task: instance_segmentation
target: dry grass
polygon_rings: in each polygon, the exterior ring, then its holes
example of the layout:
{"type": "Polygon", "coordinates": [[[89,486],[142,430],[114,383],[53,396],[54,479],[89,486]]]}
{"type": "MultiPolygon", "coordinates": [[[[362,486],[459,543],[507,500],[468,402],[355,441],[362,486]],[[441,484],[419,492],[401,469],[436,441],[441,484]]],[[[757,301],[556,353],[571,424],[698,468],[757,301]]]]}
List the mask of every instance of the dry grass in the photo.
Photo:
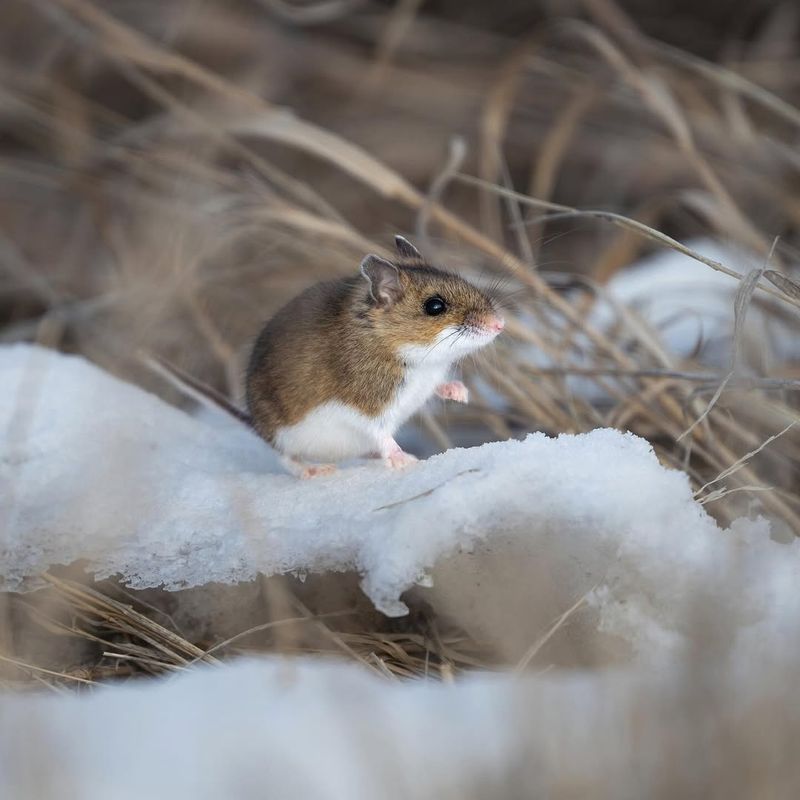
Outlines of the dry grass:
{"type": "MultiPolygon", "coordinates": [[[[315,613],[301,600],[291,582],[279,578],[262,581],[259,592],[245,594],[231,586],[215,599],[230,606],[231,623],[216,621],[210,626],[199,622],[181,609],[182,602],[160,591],[130,592],[111,580],[92,584],[54,573],[43,576],[50,587],[31,594],[4,596],[5,630],[14,632],[5,645],[18,656],[0,655],[0,673],[7,688],[45,685],[53,689],[182,671],[200,662],[213,664],[248,653],[340,656],[387,677],[424,677],[448,679],[464,669],[494,669],[498,663],[487,650],[421,608],[409,618],[391,621],[359,604],[337,610],[315,613]],[[247,619],[259,619],[258,625],[241,625],[247,619]],[[236,632],[221,635],[226,628],[236,632]]],[[[322,603],[331,603],[331,590],[326,587],[322,603]]]]}
{"type": "MultiPolygon", "coordinates": [[[[688,471],[702,503],[723,522],[761,511],[800,534],[798,395],[800,365],[765,348],[742,353],[729,372],[675,356],[645,318],[622,308],[611,327],[592,327],[589,312],[611,277],[642,253],[669,247],[739,281],[737,317],[755,304],[796,327],[800,318],[800,201],[798,42],[782,4],[720,35],[723,3],[697,11],[701,34],[675,28],[660,4],[643,2],[631,17],[612,0],[574,2],[566,13],[556,4],[494,4],[496,18],[478,3],[462,6],[460,23],[447,5],[350,3],[94,2],[87,0],[6,1],[0,43],[0,342],[31,341],[82,353],[105,368],[180,401],[134,357],[143,349],[156,352],[236,399],[247,346],[265,318],[299,289],[321,277],[351,273],[366,250],[383,252],[395,231],[410,233],[426,253],[470,274],[503,280],[516,309],[505,341],[482,363],[467,368],[467,382],[480,373],[497,398],[481,396],[471,408],[426,414],[420,424],[434,448],[537,431],[574,433],[606,424],[646,436],[665,463],[688,471]],[[700,234],[751,248],[769,267],[747,273],[696,254],[682,243],[700,234]],[[599,386],[606,399],[593,404],[566,379],[573,374],[599,386]],[[531,345],[553,364],[543,369],[531,361],[531,345]],[[566,294],[553,273],[570,276],[566,294]]],[[[165,596],[149,607],[112,585],[92,587],[54,577],[41,602],[8,597],[9,619],[19,622],[25,605],[34,629],[81,644],[74,666],[9,665],[8,676],[56,685],[184,669],[196,660],[217,660],[249,647],[286,652],[336,651],[391,675],[442,674],[494,663],[478,645],[440,631],[434,619],[395,632],[373,616],[325,617],[341,608],[306,609],[292,593],[271,602],[258,630],[226,644],[185,638],[164,616],[165,596]]],[[[9,633],[4,658],[22,661],[9,633]]]]}

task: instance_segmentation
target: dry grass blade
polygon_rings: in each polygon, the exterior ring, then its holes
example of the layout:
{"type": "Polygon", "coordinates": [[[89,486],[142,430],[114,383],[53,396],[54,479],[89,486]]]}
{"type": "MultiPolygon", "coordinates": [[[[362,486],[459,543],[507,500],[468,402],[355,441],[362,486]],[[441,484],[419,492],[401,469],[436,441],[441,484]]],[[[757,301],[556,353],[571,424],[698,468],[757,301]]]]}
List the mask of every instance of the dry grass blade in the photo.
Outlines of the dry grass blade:
{"type": "Polygon", "coordinates": [[[520,673],[527,669],[530,664],[543,647],[555,634],[587,601],[588,597],[594,589],[592,589],[581,597],[557,618],[546,632],[533,643],[520,660],[516,666],[515,671],[520,673]]]}
{"type": "Polygon", "coordinates": [[[356,612],[346,610],[338,612],[332,612],[316,615],[312,617],[305,616],[275,620],[259,625],[253,626],[222,641],[217,643],[205,651],[206,656],[230,646],[230,645],[256,633],[271,630],[281,626],[312,622],[325,619],[350,615],[356,612]]]}
{"type": "Polygon", "coordinates": [[[788,296],[796,300],[800,301],[800,285],[793,281],[783,274],[771,269],[764,270],[764,277],[788,296]]]}
{"type": "Polygon", "coordinates": [[[441,170],[432,182],[425,200],[418,210],[416,225],[416,235],[422,239],[428,238],[432,211],[440,202],[443,193],[448,184],[461,167],[467,154],[466,141],[460,137],[455,137],[450,140],[447,159],[441,170]]]}
{"type": "MultiPolygon", "coordinates": [[[[534,367],[535,374],[545,375],[571,375],[591,377],[604,376],[619,378],[672,378],[687,382],[718,385],[721,380],[725,380],[727,376],[705,372],[691,372],[656,368],[627,370],[616,368],[570,366],[561,367],[534,367]]],[[[735,377],[728,375],[728,388],[747,389],[800,390],[800,379],[780,379],[739,376],[735,377]]]]}
{"type": "Polygon", "coordinates": [[[400,47],[403,40],[409,33],[422,4],[423,0],[397,0],[386,22],[384,31],[377,45],[377,51],[371,81],[374,85],[379,83],[384,77],[387,66],[392,61],[400,47]]]}
{"type": "Polygon", "coordinates": [[[743,340],[744,327],[748,311],[756,288],[771,260],[779,240],[777,236],[773,241],[768,255],[764,264],[760,269],[751,270],[739,285],[734,301],[734,337],[731,371],[735,372],[740,359],[743,340]]]}
{"type": "Polygon", "coordinates": [[[22,661],[0,654],[0,661],[11,664],[14,666],[27,671],[33,674],[40,673],[79,683],[91,685],[94,681],[70,674],[48,669],[38,666],[26,663],[22,661]]]}
{"type": "Polygon", "coordinates": [[[734,493],[739,492],[745,492],[752,493],[774,491],[774,487],[770,487],[750,485],[746,485],[733,488],[722,487],[711,492],[707,495],[698,499],[698,502],[702,505],[706,505],[725,498],[734,493]]]}
{"type": "Polygon", "coordinates": [[[396,507],[430,495],[434,492],[446,485],[447,485],[460,476],[471,473],[476,473],[482,470],[474,468],[456,473],[452,478],[416,495],[373,509],[375,512],[396,507]]]}
{"type": "Polygon", "coordinates": [[[743,332],[749,306],[759,281],[764,272],[763,267],[749,272],[741,282],[736,294],[734,304],[734,341],[732,369],[735,370],[739,362],[743,338],[743,332]]]}
{"type": "Polygon", "coordinates": [[[800,127],[800,110],[773,93],[754,83],[738,73],[663,42],[659,42],[639,35],[638,43],[654,52],[665,56],[672,61],[691,70],[717,84],[744,96],[796,126],[800,127]]]}
{"type": "Polygon", "coordinates": [[[184,665],[191,659],[205,661],[209,663],[219,663],[215,659],[190,642],[130,607],[90,587],[56,577],[51,574],[41,576],[70,599],[78,607],[101,618],[105,623],[117,626],[140,637],[177,664],[184,665]]]}
{"type": "Polygon", "coordinates": [[[699,496],[710,486],[731,476],[743,468],[752,457],[760,453],[769,445],[791,430],[797,423],[792,420],[784,429],[765,440],[760,446],[744,455],[716,477],[702,486],[695,493],[695,497],[699,496]]]}
{"type": "Polygon", "coordinates": [[[697,419],[677,438],[676,442],[681,442],[695,430],[699,425],[705,421],[712,410],[716,405],[719,399],[730,381],[734,376],[734,372],[730,372],[720,383],[706,407],[697,419]]]}

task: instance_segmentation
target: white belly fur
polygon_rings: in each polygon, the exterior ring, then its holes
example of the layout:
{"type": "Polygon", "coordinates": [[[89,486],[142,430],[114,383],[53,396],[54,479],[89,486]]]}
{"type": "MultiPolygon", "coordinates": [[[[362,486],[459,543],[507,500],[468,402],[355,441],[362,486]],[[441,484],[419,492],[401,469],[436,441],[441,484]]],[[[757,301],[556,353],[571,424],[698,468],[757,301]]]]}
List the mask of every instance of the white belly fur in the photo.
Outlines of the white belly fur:
{"type": "Polygon", "coordinates": [[[406,378],[393,400],[379,417],[369,417],[353,407],[337,401],[327,402],[315,408],[296,424],[278,429],[274,440],[277,449],[287,455],[310,461],[335,461],[378,453],[381,440],[393,436],[395,432],[434,392],[435,388],[446,380],[448,365],[439,363],[414,365],[408,368],[406,378]]]}

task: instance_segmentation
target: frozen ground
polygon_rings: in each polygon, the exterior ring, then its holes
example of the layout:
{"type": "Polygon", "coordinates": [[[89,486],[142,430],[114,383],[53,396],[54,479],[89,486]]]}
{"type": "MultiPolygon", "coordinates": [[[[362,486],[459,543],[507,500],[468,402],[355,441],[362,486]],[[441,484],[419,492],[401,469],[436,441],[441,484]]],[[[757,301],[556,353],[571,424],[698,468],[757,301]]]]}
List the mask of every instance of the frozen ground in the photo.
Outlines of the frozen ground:
{"type": "Polygon", "coordinates": [[[270,449],[247,431],[193,417],[75,357],[22,345],[0,349],[0,492],[0,579],[7,590],[35,584],[35,577],[51,565],[86,559],[92,572],[101,577],[118,574],[132,587],[181,587],[248,580],[258,574],[358,571],[364,591],[379,609],[392,616],[407,611],[400,594],[416,584],[434,584],[429,594],[435,605],[470,624],[475,634],[490,635],[502,619],[517,619],[516,640],[531,641],[557,616],[585,594],[594,612],[586,635],[610,637],[633,651],[654,659],[681,646],[688,603],[704,597],[726,605],[731,647],[741,640],[778,636],[799,606],[800,546],[773,543],[766,520],[741,520],[724,532],[693,498],[686,475],[662,467],[646,441],[610,430],[553,438],[541,435],[444,453],[399,474],[371,464],[343,470],[336,476],[304,482],[278,472],[270,449]]]}

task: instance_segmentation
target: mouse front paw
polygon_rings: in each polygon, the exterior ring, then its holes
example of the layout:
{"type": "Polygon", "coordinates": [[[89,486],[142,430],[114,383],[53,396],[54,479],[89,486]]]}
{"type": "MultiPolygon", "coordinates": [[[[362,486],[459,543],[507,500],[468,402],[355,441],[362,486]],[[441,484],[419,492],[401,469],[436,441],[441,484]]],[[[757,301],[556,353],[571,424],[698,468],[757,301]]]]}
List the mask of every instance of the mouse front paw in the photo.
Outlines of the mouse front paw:
{"type": "Polygon", "coordinates": [[[438,396],[444,399],[452,400],[457,402],[464,403],[468,403],[469,393],[467,387],[460,381],[452,381],[438,386],[435,391],[438,396]]]}

